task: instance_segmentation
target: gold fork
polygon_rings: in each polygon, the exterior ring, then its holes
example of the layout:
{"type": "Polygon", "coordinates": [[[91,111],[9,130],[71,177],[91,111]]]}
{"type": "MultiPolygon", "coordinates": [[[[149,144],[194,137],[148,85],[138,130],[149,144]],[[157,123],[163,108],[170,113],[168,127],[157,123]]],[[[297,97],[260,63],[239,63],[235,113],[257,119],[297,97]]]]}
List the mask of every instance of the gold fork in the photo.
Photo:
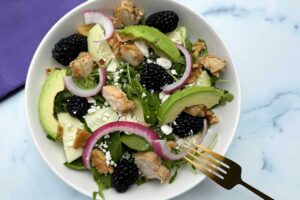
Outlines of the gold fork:
{"type": "Polygon", "coordinates": [[[195,147],[189,147],[188,156],[184,157],[185,160],[198,169],[211,179],[217,183],[221,186],[229,190],[230,189],[239,184],[243,185],[245,187],[256,194],[262,198],[266,200],[273,200],[272,198],[255,188],[251,186],[245,182],[241,179],[241,169],[240,165],[229,159],[206,148],[194,143],[195,147]]]}

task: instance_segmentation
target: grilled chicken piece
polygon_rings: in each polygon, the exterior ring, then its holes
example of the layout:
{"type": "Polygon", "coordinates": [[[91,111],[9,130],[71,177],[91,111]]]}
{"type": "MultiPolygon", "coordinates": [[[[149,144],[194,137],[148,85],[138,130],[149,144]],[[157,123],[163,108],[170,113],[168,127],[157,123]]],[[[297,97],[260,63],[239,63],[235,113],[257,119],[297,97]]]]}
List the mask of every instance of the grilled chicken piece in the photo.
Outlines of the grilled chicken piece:
{"type": "Polygon", "coordinates": [[[141,172],[142,172],[146,179],[156,179],[160,180],[161,183],[164,183],[170,178],[171,174],[170,170],[168,169],[163,165],[161,160],[156,153],[152,152],[140,152],[135,155],[135,163],[141,172]]]}
{"type": "Polygon", "coordinates": [[[142,18],[144,12],[142,9],[138,8],[133,4],[132,0],[121,0],[116,6],[114,9],[114,15],[113,22],[116,28],[121,28],[125,26],[134,25],[138,24],[142,18]]]}
{"type": "Polygon", "coordinates": [[[204,68],[208,70],[214,75],[217,77],[219,77],[221,72],[223,72],[225,69],[225,64],[226,66],[225,60],[218,58],[214,56],[207,56],[205,57],[200,57],[198,60],[198,61],[204,68]]]}
{"type": "Polygon", "coordinates": [[[195,42],[192,47],[192,53],[196,58],[200,56],[200,53],[201,51],[206,49],[207,48],[205,42],[201,40],[199,40],[195,42]]]}
{"type": "Polygon", "coordinates": [[[192,72],[191,73],[186,83],[187,84],[193,83],[194,82],[200,77],[202,70],[202,69],[199,65],[195,64],[193,64],[192,72]]]}
{"type": "Polygon", "coordinates": [[[212,110],[208,110],[206,106],[202,104],[198,105],[197,105],[185,108],[184,111],[185,112],[193,116],[199,116],[204,117],[208,120],[208,124],[214,124],[219,122],[219,118],[212,110]]]}
{"type": "Polygon", "coordinates": [[[87,52],[81,52],[77,58],[69,64],[72,72],[72,77],[77,78],[82,78],[87,75],[91,74],[93,70],[94,70],[96,66],[94,61],[92,55],[87,52]]]}
{"type": "Polygon", "coordinates": [[[144,55],[136,45],[126,44],[125,44],[121,46],[120,49],[121,58],[132,66],[135,67],[139,65],[144,59],[144,55]]]}
{"type": "Polygon", "coordinates": [[[102,94],[103,96],[113,109],[119,112],[120,113],[126,113],[135,108],[135,106],[134,102],[128,99],[127,96],[122,90],[115,86],[109,85],[108,86],[104,86],[102,90],[102,94]]]}
{"type": "Polygon", "coordinates": [[[107,166],[106,161],[105,154],[104,156],[103,152],[97,149],[94,149],[91,154],[91,160],[92,166],[96,167],[99,173],[104,174],[108,174],[106,173],[112,174],[113,172],[113,167],[111,166],[107,166]]]}

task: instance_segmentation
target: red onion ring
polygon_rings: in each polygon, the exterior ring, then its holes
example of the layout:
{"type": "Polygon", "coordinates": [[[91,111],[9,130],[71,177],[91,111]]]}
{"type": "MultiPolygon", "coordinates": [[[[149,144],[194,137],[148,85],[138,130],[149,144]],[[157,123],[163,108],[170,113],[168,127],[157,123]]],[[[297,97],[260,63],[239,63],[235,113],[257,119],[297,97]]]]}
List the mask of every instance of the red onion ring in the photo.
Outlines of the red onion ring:
{"type": "Polygon", "coordinates": [[[84,18],[86,24],[93,24],[91,23],[99,24],[101,25],[105,32],[105,36],[101,39],[100,38],[98,42],[100,42],[109,38],[110,38],[114,31],[114,26],[111,20],[107,15],[102,12],[98,11],[97,11],[88,10],[83,12],[84,18]]]}
{"type": "MultiPolygon", "coordinates": [[[[166,140],[156,140],[152,142],[152,145],[155,152],[161,157],[165,159],[172,160],[179,160],[186,156],[187,155],[187,151],[184,151],[178,154],[175,154],[168,148],[166,140]]],[[[207,132],[207,121],[208,120],[204,119],[203,124],[203,128],[201,133],[201,137],[195,142],[198,144],[200,144],[203,140],[207,132]]]]}
{"type": "Polygon", "coordinates": [[[84,97],[89,97],[94,96],[100,92],[105,84],[106,80],[106,72],[105,68],[100,68],[98,69],[99,75],[99,82],[96,88],[90,89],[83,89],[78,87],[74,82],[72,77],[70,76],[65,76],[64,78],[64,82],[67,89],[73,94],[77,96],[84,97]]]}
{"type": "Polygon", "coordinates": [[[176,43],[177,48],[184,54],[186,62],[186,66],[185,71],[181,78],[178,81],[168,85],[163,86],[162,90],[166,93],[170,94],[179,89],[183,87],[187,81],[190,76],[192,69],[192,59],[190,54],[188,50],[182,46],[177,44],[176,43]]]}
{"type": "Polygon", "coordinates": [[[84,166],[88,169],[90,169],[90,156],[93,148],[98,140],[105,135],[109,135],[108,134],[116,131],[127,132],[135,134],[144,138],[150,144],[152,144],[152,141],[157,140],[159,137],[153,130],[140,124],[133,122],[123,121],[119,121],[117,122],[113,122],[106,124],[94,131],[92,135],[90,136],[85,144],[82,155],[83,162],[84,166]]]}

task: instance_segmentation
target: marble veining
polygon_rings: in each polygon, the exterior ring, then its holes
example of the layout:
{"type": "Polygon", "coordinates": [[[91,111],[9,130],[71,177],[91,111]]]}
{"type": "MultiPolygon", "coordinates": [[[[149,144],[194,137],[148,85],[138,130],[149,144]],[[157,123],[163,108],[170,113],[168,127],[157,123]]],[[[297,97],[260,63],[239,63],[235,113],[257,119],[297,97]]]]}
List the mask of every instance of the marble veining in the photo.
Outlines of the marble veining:
{"type": "MultiPolygon", "coordinates": [[[[204,16],[223,39],[234,59],[240,76],[242,91],[242,111],[239,126],[235,137],[227,155],[242,166],[244,180],[269,194],[276,199],[300,199],[299,187],[300,183],[300,174],[295,172],[295,167],[300,165],[299,131],[300,117],[300,71],[299,67],[300,37],[299,31],[300,19],[300,1],[288,0],[284,1],[274,0],[209,0],[178,0],[204,16]]],[[[0,157],[3,162],[0,166],[0,200],[13,200],[22,198],[24,200],[46,199],[66,200],[64,199],[83,200],[89,199],[71,188],[60,180],[49,168],[39,155],[30,136],[25,119],[24,108],[24,90],[14,96],[0,103],[0,129],[2,133],[0,143],[0,157]]],[[[186,193],[174,199],[177,200],[196,200],[200,199],[215,200],[252,200],[259,199],[240,186],[228,191],[208,180],[205,181],[186,193]]]]}

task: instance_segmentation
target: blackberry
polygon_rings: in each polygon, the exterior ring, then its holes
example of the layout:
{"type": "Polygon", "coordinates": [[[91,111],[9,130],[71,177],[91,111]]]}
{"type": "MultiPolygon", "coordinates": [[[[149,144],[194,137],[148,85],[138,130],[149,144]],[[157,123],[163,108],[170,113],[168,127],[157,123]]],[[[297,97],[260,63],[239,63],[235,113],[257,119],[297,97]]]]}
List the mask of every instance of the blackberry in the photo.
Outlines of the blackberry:
{"type": "Polygon", "coordinates": [[[174,122],[172,123],[173,133],[181,138],[187,137],[197,133],[203,129],[203,122],[204,118],[199,116],[195,116],[195,117],[187,113],[183,112],[182,113],[178,115],[174,122]]]}
{"type": "Polygon", "coordinates": [[[146,63],[140,72],[140,77],[141,77],[140,81],[142,85],[146,87],[146,89],[150,90],[161,91],[162,87],[167,84],[171,84],[174,80],[172,76],[170,74],[169,75],[165,69],[158,65],[153,63],[146,63]]]}
{"type": "Polygon", "coordinates": [[[55,45],[55,46],[52,51],[52,54],[55,60],[65,66],[66,66],[78,56],[80,52],[87,51],[87,39],[86,37],[79,34],[73,34],[65,38],[60,39],[55,45]]]}
{"type": "Polygon", "coordinates": [[[159,29],[161,32],[166,33],[170,32],[176,29],[177,25],[178,25],[179,19],[178,15],[173,11],[160,11],[149,16],[146,21],[146,25],[159,29]]]}
{"type": "Polygon", "coordinates": [[[117,191],[121,193],[126,191],[129,187],[131,185],[138,179],[138,169],[136,165],[135,164],[133,159],[122,159],[117,163],[117,167],[114,169],[114,173],[112,175],[112,185],[117,191]]]}
{"type": "Polygon", "coordinates": [[[80,97],[73,95],[69,97],[68,97],[66,101],[66,106],[67,110],[70,115],[79,119],[82,119],[83,116],[87,114],[88,109],[90,108],[90,104],[89,104],[87,99],[83,97],[80,97]]]}

